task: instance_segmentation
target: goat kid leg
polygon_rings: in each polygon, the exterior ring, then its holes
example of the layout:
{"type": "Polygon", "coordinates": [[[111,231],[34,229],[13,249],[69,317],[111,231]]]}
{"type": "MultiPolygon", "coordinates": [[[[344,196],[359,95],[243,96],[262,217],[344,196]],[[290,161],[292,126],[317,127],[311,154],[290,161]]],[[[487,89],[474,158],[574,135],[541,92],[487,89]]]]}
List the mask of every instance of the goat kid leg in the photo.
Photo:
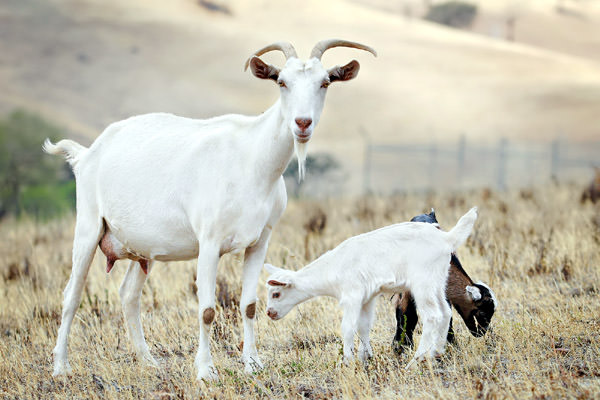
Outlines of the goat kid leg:
{"type": "Polygon", "coordinates": [[[250,373],[254,372],[263,368],[263,364],[259,358],[256,347],[255,340],[254,324],[255,320],[257,295],[257,287],[260,273],[264,263],[271,231],[269,228],[265,228],[258,243],[254,246],[246,249],[243,271],[243,281],[240,305],[242,314],[244,331],[244,341],[242,359],[245,365],[245,372],[250,373]]]}
{"type": "Polygon", "coordinates": [[[341,327],[343,339],[343,361],[347,366],[354,358],[354,337],[358,327],[358,323],[362,307],[360,303],[352,302],[352,303],[341,301],[341,303],[343,310],[343,316],[341,324],[341,327]]]}
{"type": "Polygon", "coordinates": [[[373,298],[362,307],[358,322],[358,332],[359,340],[358,357],[360,361],[364,363],[373,356],[372,348],[370,342],[369,334],[372,327],[375,314],[376,298],[373,298]]]}
{"type": "Polygon", "coordinates": [[[197,275],[196,284],[198,289],[197,293],[199,304],[199,317],[200,321],[199,344],[198,351],[195,360],[195,365],[197,369],[197,380],[218,380],[218,375],[213,363],[209,345],[210,329],[215,316],[215,301],[216,279],[217,268],[219,259],[219,249],[217,245],[212,247],[201,247],[199,253],[197,268],[197,275]]]}
{"type": "MultiPolygon", "coordinates": [[[[120,294],[124,317],[127,325],[127,329],[137,357],[141,362],[147,365],[158,367],[159,365],[150,352],[144,336],[140,314],[140,300],[143,286],[147,278],[147,274],[143,271],[138,262],[131,261],[125,276],[120,287],[119,294],[120,294]]],[[[151,272],[153,261],[151,260],[148,265],[148,274],[151,272]]]]}
{"type": "Polygon", "coordinates": [[[71,373],[71,369],[68,359],[68,338],[73,319],[80,302],[81,295],[88,272],[101,236],[103,227],[100,220],[80,212],[77,218],[74,239],[72,261],[72,269],[69,281],[64,291],[64,296],[61,323],[58,333],[56,346],[53,351],[54,357],[54,365],[53,376],[71,373]]]}
{"type": "MultiPolygon", "coordinates": [[[[407,366],[407,369],[414,365],[414,361],[420,361],[427,357],[434,356],[438,348],[438,344],[440,332],[439,331],[440,327],[443,323],[444,317],[442,310],[440,309],[436,294],[432,296],[431,291],[436,289],[429,287],[422,287],[424,288],[413,291],[413,295],[420,318],[423,322],[422,336],[414,356],[407,366]]],[[[444,340],[447,330],[447,323],[443,334],[444,340]]]]}
{"type": "Polygon", "coordinates": [[[445,353],[446,343],[448,338],[449,332],[452,313],[451,312],[451,307],[449,303],[446,298],[445,293],[439,293],[438,291],[437,296],[438,294],[437,300],[439,312],[441,314],[441,318],[437,322],[438,324],[436,328],[436,344],[431,354],[432,357],[435,357],[445,353]]]}
{"type": "Polygon", "coordinates": [[[404,291],[400,297],[396,311],[397,330],[394,339],[393,348],[398,354],[402,353],[405,347],[414,347],[413,334],[418,321],[418,317],[415,303],[410,291],[404,291]]]}

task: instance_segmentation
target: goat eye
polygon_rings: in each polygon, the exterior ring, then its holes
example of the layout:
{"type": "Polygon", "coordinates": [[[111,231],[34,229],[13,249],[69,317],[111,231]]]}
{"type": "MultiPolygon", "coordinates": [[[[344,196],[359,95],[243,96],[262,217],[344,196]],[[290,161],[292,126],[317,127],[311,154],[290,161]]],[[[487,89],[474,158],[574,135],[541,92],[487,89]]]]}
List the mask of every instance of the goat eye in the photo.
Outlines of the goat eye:
{"type": "Polygon", "coordinates": [[[321,88],[327,88],[330,84],[330,82],[328,81],[323,81],[322,86],[321,84],[321,88]]]}
{"type": "Polygon", "coordinates": [[[287,87],[285,83],[285,82],[280,80],[280,81],[277,82],[280,87],[285,88],[287,87]]]}
{"type": "Polygon", "coordinates": [[[280,293],[276,292],[278,293],[273,293],[272,297],[274,298],[278,298],[280,297],[280,293]]]}

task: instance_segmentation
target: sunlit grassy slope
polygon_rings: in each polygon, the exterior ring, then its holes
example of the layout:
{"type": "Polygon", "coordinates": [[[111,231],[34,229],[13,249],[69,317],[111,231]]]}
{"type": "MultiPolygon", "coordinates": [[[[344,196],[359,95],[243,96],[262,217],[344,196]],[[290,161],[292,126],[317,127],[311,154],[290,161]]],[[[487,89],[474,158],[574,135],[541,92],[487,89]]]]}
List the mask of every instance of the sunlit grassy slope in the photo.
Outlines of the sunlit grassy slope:
{"type": "Polygon", "coordinates": [[[340,311],[334,300],[322,298],[303,304],[281,321],[271,322],[264,313],[265,288],[261,281],[257,319],[258,349],[266,368],[253,376],[246,375],[239,357],[242,338],[238,305],[241,287],[240,260],[225,256],[218,271],[218,308],[210,345],[221,380],[217,383],[197,384],[193,364],[197,343],[197,305],[194,290],[194,261],[156,265],[142,296],[143,321],[150,349],[161,365],[160,370],[140,366],[132,355],[119,304],[118,287],[127,265],[120,261],[109,276],[104,271],[105,258],[100,252],[94,260],[70,338],[70,359],[75,373],[69,378],[51,378],[51,356],[61,312],[61,294],[70,273],[70,256],[74,217],[68,217],[48,223],[4,221],[0,226],[0,398],[91,398],[114,399],[141,398],[159,399],[208,397],[213,398],[430,398],[598,398],[600,394],[600,318],[599,279],[600,207],[579,204],[579,186],[553,186],[529,191],[499,193],[482,190],[459,195],[438,194],[290,203],[272,238],[266,261],[295,269],[329,249],[350,236],[412,217],[435,206],[442,226],[448,228],[471,206],[478,205],[481,213],[472,236],[458,254],[472,278],[488,282],[500,300],[491,331],[483,338],[472,338],[456,315],[457,343],[434,365],[422,364],[407,373],[403,369],[412,354],[399,357],[391,349],[395,320],[389,299],[380,297],[372,336],[375,358],[367,365],[341,366],[340,311]],[[304,225],[320,209],[328,216],[324,232],[306,237],[304,225]]]}

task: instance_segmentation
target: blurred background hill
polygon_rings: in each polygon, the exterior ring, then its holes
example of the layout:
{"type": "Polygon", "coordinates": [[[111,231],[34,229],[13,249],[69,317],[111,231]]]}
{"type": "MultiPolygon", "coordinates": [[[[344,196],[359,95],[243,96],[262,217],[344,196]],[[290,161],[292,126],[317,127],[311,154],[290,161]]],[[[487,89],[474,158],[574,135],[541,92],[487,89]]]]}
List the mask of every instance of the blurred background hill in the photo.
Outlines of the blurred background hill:
{"type": "MultiPolygon", "coordinates": [[[[435,144],[439,148],[467,143],[526,142],[551,148],[551,142],[558,139],[574,144],[600,140],[600,1],[493,0],[465,2],[475,8],[473,15],[456,28],[437,23],[427,15],[447,2],[424,0],[316,0],[296,1],[190,0],[5,0],[0,3],[0,114],[6,114],[20,108],[36,114],[65,131],[59,136],[72,138],[88,146],[109,123],[133,115],[158,111],[199,118],[227,113],[260,114],[278,98],[278,86],[257,79],[243,69],[244,60],[255,50],[273,41],[286,40],[294,44],[301,57],[306,57],[314,44],[323,38],[338,37],[371,45],[379,52],[379,58],[351,49],[331,49],[322,59],[326,66],[344,63],[356,57],[362,65],[358,80],[331,86],[322,118],[309,148],[312,153],[326,152],[337,160],[336,182],[350,193],[365,190],[366,144],[435,144]]],[[[391,166],[390,177],[406,174],[414,164],[391,166]]],[[[270,62],[281,64],[284,57],[275,53],[263,56],[270,62]]],[[[471,169],[468,157],[463,168],[471,169]]]]}

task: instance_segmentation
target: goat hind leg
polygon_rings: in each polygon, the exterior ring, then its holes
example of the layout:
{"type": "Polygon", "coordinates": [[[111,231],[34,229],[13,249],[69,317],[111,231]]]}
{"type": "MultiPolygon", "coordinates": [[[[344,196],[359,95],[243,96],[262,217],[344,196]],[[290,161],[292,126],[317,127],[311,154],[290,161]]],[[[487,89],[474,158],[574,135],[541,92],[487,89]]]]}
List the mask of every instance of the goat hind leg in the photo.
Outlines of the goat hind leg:
{"type": "Polygon", "coordinates": [[[373,298],[362,307],[358,322],[358,332],[359,340],[358,357],[363,363],[373,356],[372,347],[371,347],[369,334],[372,327],[375,314],[376,298],[373,298]]]}
{"type": "Polygon", "coordinates": [[[85,281],[103,230],[103,226],[100,219],[87,216],[81,212],[77,217],[73,246],[72,265],[72,269],[70,277],[64,291],[63,307],[60,327],[58,331],[56,345],[53,350],[54,358],[54,365],[53,376],[71,373],[71,369],[68,359],[68,338],[73,319],[79,305],[85,281]]]}
{"type": "MultiPolygon", "coordinates": [[[[158,363],[150,353],[149,349],[144,336],[141,320],[140,311],[140,301],[142,289],[147,277],[138,262],[132,260],[125,275],[119,290],[124,317],[127,325],[127,329],[135,351],[136,355],[140,361],[147,365],[158,367],[158,363]]],[[[148,265],[148,273],[151,272],[153,261],[151,260],[148,265]]]]}
{"type": "Polygon", "coordinates": [[[436,335],[436,342],[431,354],[433,356],[438,356],[445,353],[446,343],[450,334],[451,324],[450,326],[452,313],[451,307],[445,296],[445,293],[437,292],[438,314],[442,316],[437,320],[436,335]]]}
{"type": "Polygon", "coordinates": [[[439,325],[438,320],[442,318],[436,297],[431,295],[431,288],[425,287],[423,289],[413,290],[413,295],[417,310],[423,323],[422,335],[412,360],[409,363],[406,368],[408,368],[413,365],[415,361],[420,361],[429,356],[436,350],[439,325]]]}

